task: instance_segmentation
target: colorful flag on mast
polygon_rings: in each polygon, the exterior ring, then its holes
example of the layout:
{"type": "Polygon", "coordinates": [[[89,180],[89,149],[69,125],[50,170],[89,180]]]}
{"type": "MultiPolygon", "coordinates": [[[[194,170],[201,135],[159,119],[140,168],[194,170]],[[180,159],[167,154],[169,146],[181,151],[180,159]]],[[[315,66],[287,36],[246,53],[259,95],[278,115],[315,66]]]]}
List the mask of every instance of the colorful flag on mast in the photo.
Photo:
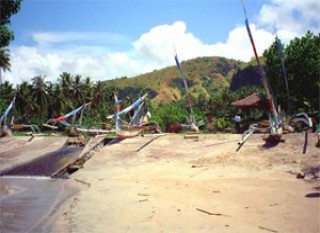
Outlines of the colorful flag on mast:
{"type": "Polygon", "coordinates": [[[17,97],[14,97],[7,109],[6,109],[4,113],[1,117],[0,119],[0,123],[2,123],[3,120],[5,123],[7,116],[13,107],[15,103],[15,98],[17,97]]]}
{"type": "Polygon", "coordinates": [[[287,93],[288,97],[287,95],[288,100],[287,101],[288,109],[288,113],[292,112],[291,111],[291,99],[289,89],[288,82],[287,71],[286,71],[284,55],[282,49],[282,45],[281,41],[278,37],[275,25],[274,28],[274,30],[276,42],[279,56],[280,57],[281,65],[282,70],[285,82],[287,93]]]}
{"type": "Polygon", "coordinates": [[[277,118],[277,114],[276,107],[274,103],[274,102],[269,85],[266,78],[264,76],[263,72],[259,59],[256,49],[252,34],[250,28],[245,7],[243,1],[241,0],[241,2],[245,16],[246,20],[245,21],[246,27],[251,44],[254,52],[255,58],[257,63],[260,76],[261,79],[266,90],[269,101],[269,105],[270,111],[272,111],[274,115],[275,118],[277,118]]]}
{"type": "Polygon", "coordinates": [[[191,122],[195,123],[195,118],[194,113],[192,108],[191,99],[190,95],[189,90],[186,79],[184,76],[184,75],[180,66],[180,63],[177,56],[177,54],[176,52],[175,58],[176,64],[180,73],[181,76],[183,80],[184,86],[185,86],[188,100],[190,112],[191,122]]]}
{"type": "Polygon", "coordinates": [[[52,120],[55,122],[66,120],[68,118],[75,115],[79,112],[81,111],[86,107],[92,103],[90,102],[88,103],[87,103],[70,112],[64,115],[54,119],[52,120]]]}

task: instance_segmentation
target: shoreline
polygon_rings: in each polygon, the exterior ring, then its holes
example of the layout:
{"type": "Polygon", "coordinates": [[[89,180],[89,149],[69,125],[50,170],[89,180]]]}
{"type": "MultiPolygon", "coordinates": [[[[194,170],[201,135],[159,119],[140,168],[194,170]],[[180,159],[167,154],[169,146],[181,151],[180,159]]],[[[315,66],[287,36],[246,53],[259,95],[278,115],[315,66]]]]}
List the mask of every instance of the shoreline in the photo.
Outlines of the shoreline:
{"type": "Polygon", "coordinates": [[[239,153],[234,151],[238,145],[231,143],[240,135],[223,134],[219,135],[197,135],[198,137],[184,138],[184,135],[164,135],[151,142],[152,137],[137,137],[103,148],[84,164],[84,168],[71,175],[70,182],[80,182],[84,185],[77,195],[65,202],[49,228],[54,232],[202,232],[262,232],[268,230],[276,232],[306,232],[315,233],[320,231],[319,214],[320,203],[319,180],[308,174],[303,181],[295,176],[304,169],[311,166],[315,167],[319,166],[319,148],[314,148],[313,139],[309,139],[309,147],[306,155],[302,154],[304,134],[285,135],[286,142],[270,148],[263,147],[262,135],[253,135],[239,153]]]}
{"type": "Polygon", "coordinates": [[[80,189],[71,184],[66,185],[65,180],[43,179],[32,178],[6,177],[1,177],[0,180],[2,185],[0,190],[1,196],[0,200],[1,206],[1,214],[0,228],[2,232],[44,232],[46,228],[46,222],[51,221],[53,213],[59,209],[68,199],[75,195],[80,189]]]}
{"type": "Polygon", "coordinates": [[[84,164],[83,168],[72,174],[69,179],[57,179],[9,177],[0,177],[0,190],[1,216],[0,229],[6,232],[131,232],[219,232],[223,233],[268,231],[275,232],[306,232],[315,233],[320,231],[320,185],[319,174],[320,170],[319,149],[315,147],[317,137],[309,137],[307,154],[303,154],[304,133],[284,135],[285,142],[272,147],[264,147],[263,134],[255,134],[247,141],[240,151],[236,152],[239,134],[207,134],[191,135],[167,134],[159,136],[137,137],[124,140],[119,143],[105,146],[84,164]],[[304,172],[304,179],[297,179],[297,174],[304,172]]]}

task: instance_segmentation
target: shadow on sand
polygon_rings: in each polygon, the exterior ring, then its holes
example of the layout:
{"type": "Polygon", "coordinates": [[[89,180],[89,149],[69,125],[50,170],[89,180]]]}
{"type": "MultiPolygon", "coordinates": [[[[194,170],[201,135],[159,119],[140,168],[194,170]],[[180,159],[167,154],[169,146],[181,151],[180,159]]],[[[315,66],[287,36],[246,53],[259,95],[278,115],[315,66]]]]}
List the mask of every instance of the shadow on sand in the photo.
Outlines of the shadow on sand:
{"type": "Polygon", "coordinates": [[[279,141],[275,141],[269,142],[266,141],[264,145],[261,146],[266,149],[272,148],[278,145],[279,143],[279,141]]]}
{"type": "Polygon", "coordinates": [[[265,144],[261,147],[268,149],[268,148],[272,148],[276,146],[281,142],[285,142],[285,140],[280,138],[282,137],[281,136],[275,135],[270,135],[266,138],[264,138],[265,142],[265,144]]]}
{"type": "Polygon", "coordinates": [[[320,193],[318,192],[314,192],[316,193],[309,193],[305,195],[305,197],[310,198],[320,198],[320,193]]]}

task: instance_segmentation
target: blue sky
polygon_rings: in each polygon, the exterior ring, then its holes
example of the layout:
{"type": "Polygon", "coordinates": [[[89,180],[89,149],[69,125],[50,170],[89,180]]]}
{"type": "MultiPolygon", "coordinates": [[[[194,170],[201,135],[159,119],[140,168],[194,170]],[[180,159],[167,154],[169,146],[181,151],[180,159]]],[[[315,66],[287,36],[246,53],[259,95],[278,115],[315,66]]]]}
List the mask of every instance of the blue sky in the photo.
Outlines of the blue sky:
{"type": "MultiPolygon", "coordinates": [[[[240,0],[141,0],[63,0],[23,0],[19,13],[12,17],[11,29],[15,32],[15,40],[10,44],[12,66],[11,71],[4,74],[4,79],[16,84],[22,81],[27,81],[37,75],[47,75],[47,80],[55,81],[62,72],[69,72],[73,74],[79,74],[84,77],[89,76],[94,80],[105,80],[126,75],[130,77],[174,64],[173,54],[173,44],[178,51],[180,60],[185,60],[201,56],[222,56],[247,61],[252,57],[252,50],[244,26],[244,16],[240,0]]],[[[260,54],[273,42],[272,25],[276,23],[279,36],[283,42],[287,43],[296,36],[301,36],[308,30],[319,33],[319,15],[320,9],[316,0],[244,0],[256,45],[260,54]]]]}

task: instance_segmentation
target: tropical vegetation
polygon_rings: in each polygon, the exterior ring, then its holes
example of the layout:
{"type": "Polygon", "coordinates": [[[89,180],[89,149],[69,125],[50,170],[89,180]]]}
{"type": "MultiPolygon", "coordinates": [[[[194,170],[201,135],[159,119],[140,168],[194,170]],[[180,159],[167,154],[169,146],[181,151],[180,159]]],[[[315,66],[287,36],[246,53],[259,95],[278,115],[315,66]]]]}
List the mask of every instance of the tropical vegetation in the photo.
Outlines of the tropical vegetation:
{"type": "MultiPolygon", "coordinates": [[[[293,108],[293,112],[305,111],[311,113],[319,112],[320,76],[320,34],[316,35],[308,31],[303,37],[293,39],[286,47],[282,45],[286,70],[287,71],[290,100],[293,108]]],[[[267,76],[269,77],[271,86],[274,87],[274,93],[278,103],[286,109],[287,109],[287,100],[288,94],[286,89],[284,75],[281,69],[281,63],[276,43],[273,43],[268,50],[263,53],[266,59],[266,66],[267,76]]]]}
{"type": "MultiPolygon", "coordinates": [[[[1,94],[0,108],[4,109],[10,102],[12,98],[16,95],[16,104],[14,112],[16,123],[31,123],[41,125],[49,119],[62,115],[74,109],[87,102],[92,101],[91,107],[85,111],[85,123],[106,121],[107,116],[114,113],[114,93],[117,93],[125,106],[134,101],[138,96],[148,92],[147,106],[152,115],[152,119],[158,122],[164,131],[173,123],[186,123],[189,116],[189,110],[185,89],[176,67],[173,66],[131,78],[121,77],[106,81],[94,81],[89,77],[83,77],[79,74],[75,75],[65,72],[61,73],[54,83],[49,81],[47,77],[40,75],[32,78],[30,82],[23,82],[16,86],[6,81],[0,86],[1,94]]],[[[232,126],[232,117],[239,110],[231,106],[231,102],[246,97],[254,92],[265,93],[255,66],[252,62],[247,63],[219,57],[202,57],[182,62],[181,64],[188,82],[194,111],[198,121],[206,118],[215,119],[212,125],[218,129],[232,126]]],[[[308,32],[305,36],[292,40],[288,45],[283,47],[283,52],[287,69],[288,81],[292,105],[296,112],[304,111],[315,116],[319,113],[319,95],[320,85],[319,78],[320,50],[319,46],[320,42],[319,36],[308,32]]],[[[279,105],[286,109],[287,94],[282,73],[279,55],[274,43],[264,53],[263,66],[279,105]]],[[[267,116],[266,110],[251,110],[240,113],[248,123],[267,116]]]]}
{"type": "Polygon", "coordinates": [[[16,14],[20,9],[20,7],[22,0],[4,0],[6,1],[1,1],[0,8],[0,13],[1,11],[0,18],[0,48],[8,47],[10,43],[14,38],[14,33],[10,29],[8,25],[10,25],[11,21],[10,19],[12,15],[16,14]]]}

